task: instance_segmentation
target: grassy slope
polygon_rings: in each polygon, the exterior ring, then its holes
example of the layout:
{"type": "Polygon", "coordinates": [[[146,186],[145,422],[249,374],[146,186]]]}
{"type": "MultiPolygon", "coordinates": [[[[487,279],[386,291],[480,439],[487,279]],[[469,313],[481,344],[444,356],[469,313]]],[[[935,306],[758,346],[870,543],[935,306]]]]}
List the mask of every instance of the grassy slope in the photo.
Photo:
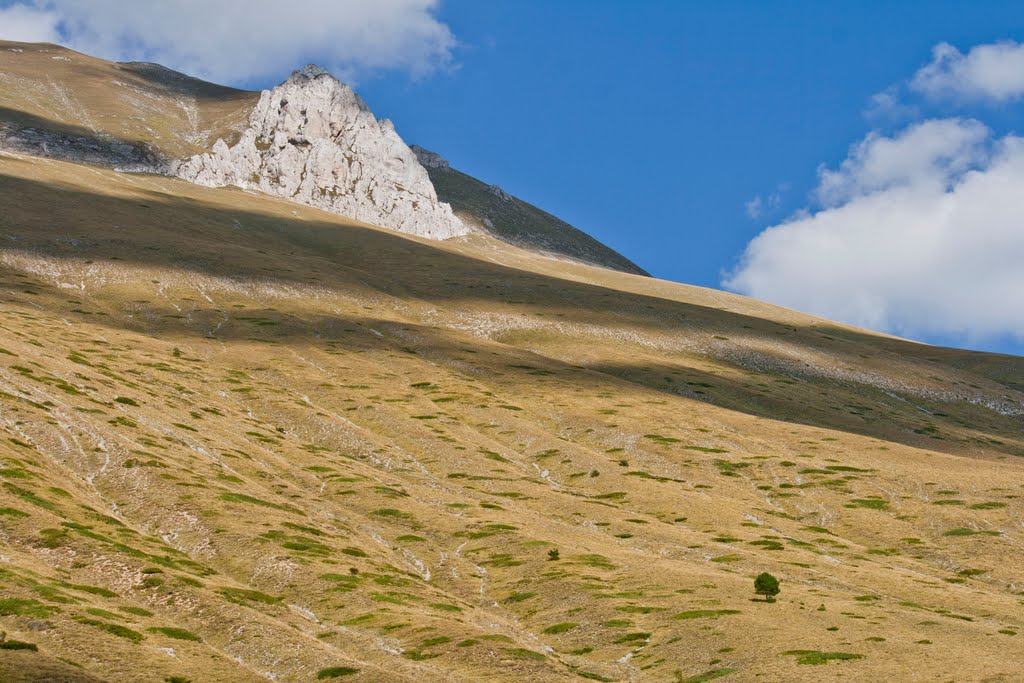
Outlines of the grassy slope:
{"type": "Polygon", "coordinates": [[[208,150],[218,138],[236,139],[258,97],[258,93],[237,90],[200,81],[154,65],[142,64],[119,64],[81,54],[56,45],[0,41],[0,121],[72,135],[151,146],[168,159],[184,158],[208,150]]]}
{"type": "Polygon", "coordinates": [[[921,680],[1012,680],[1021,667],[1022,455],[1020,416],[1004,415],[1024,398],[996,380],[1021,375],[1020,359],[931,348],[847,328],[733,295],[544,259],[488,239],[441,244],[412,239],[271,198],[24,157],[0,157],[0,613],[0,629],[40,650],[0,656],[3,680],[51,680],[60,666],[71,680],[257,680],[308,681],[328,667],[359,670],[340,680],[680,680],[716,671],[727,681],[901,680],[913,669],[921,680]],[[781,577],[783,592],[775,605],[752,601],[752,577],[765,569],[781,577]],[[831,661],[782,653],[799,650],[850,653],[862,658],[831,661]],[[183,629],[196,640],[173,638],[166,628],[183,629]]]}

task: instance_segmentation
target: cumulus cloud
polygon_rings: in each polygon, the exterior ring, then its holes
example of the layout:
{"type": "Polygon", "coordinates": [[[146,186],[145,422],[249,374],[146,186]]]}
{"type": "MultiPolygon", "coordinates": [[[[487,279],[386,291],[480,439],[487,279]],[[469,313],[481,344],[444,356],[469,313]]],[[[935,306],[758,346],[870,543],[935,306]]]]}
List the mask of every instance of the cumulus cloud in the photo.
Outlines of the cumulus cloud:
{"type": "Polygon", "coordinates": [[[0,12],[0,39],[56,41],[83,52],[117,60],[152,61],[218,82],[241,83],[263,79],[278,79],[307,61],[315,61],[350,80],[383,70],[399,69],[420,76],[451,65],[456,41],[449,28],[436,17],[439,0],[293,0],[163,0],[159,2],[126,2],[122,0],[18,0],[0,12]]]}
{"type": "Polygon", "coordinates": [[[949,119],[916,124],[889,138],[873,133],[852,148],[849,158],[835,171],[822,170],[818,193],[831,202],[769,228],[750,242],[736,270],[723,282],[726,287],[748,295],[851,324],[913,337],[954,336],[972,343],[1007,335],[1024,340],[1024,195],[1024,139],[1011,135],[996,140],[983,125],[971,120],[949,119]]]}
{"type": "Polygon", "coordinates": [[[873,192],[903,185],[921,185],[929,183],[947,184],[972,166],[984,161],[986,150],[984,143],[990,134],[988,128],[975,120],[942,119],[927,121],[913,125],[894,137],[886,137],[873,132],[852,147],[848,157],[837,170],[819,168],[819,184],[816,191],[817,200],[824,206],[834,206],[873,192]]]}
{"type": "Polygon", "coordinates": [[[1024,97],[1024,45],[1013,41],[976,45],[965,55],[949,43],[941,43],[933,48],[932,61],[920,69],[909,83],[911,89],[933,99],[952,99],[1000,102],[1024,97]]]}

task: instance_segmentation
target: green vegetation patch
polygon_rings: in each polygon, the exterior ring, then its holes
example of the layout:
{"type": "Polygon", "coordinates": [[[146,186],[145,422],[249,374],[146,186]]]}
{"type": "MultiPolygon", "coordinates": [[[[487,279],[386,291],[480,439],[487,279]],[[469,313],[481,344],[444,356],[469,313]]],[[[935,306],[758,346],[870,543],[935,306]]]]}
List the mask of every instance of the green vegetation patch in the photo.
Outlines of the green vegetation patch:
{"type": "Polygon", "coordinates": [[[568,668],[578,676],[585,679],[598,681],[604,683],[614,683],[615,679],[609,678],[596,673],[581,670],[576,667],[570,665],[568,668]]]}
{"type": "Polygon", "coordinates": [[[979,535],[1000,536],[1001,532],[990,530],[978,530],[966,528],[956,528],[945,532],[943,535],[950,537],[958,537],[979,535]]]}
{"type": "Polygon", "coordinates": [[[58,611],[58,609],[54,607],[46,605],[34,599],[0,598],[0,616],[22,616],[38,618],[45,618],[58,611]]]}
{"type": "Polygon", "coordinates": [[[726,667],[708,671],[685,679],[680,679],[680,683],[705,683],[725,676],[736,671],[738,669],[726,667]]]}
{"type": "Polygon", "coordinates": [[[596,568],[608,570],[613,570],[617,568],[608,558],[598,554],[584,554],[575,556],[574,560],[585,565],[596,568]]]}
{"type": "Polygon", "coordinates": [[[580,624],[573,622],[564,622],[555,624],[544,629],[541,633],[551,635],[565,633],[575,628],[580,624]]]}
{"type": "Polygon", "coordinates": [[[148,632],[163,635],[173,639],[189,641],[201,642],[201,638],[197,635],[185,629],[173,627],[152,627],[147,629],[148,632]]]}
{"type": "Polygon", "coordinates": [[[781,653],[785,656],[797,656],[797,663],[801,665],[821,665],[826,664],[830,661],[842,661],[857,660],[863,658],[863,655],[851,653],[839,652],[827,652],[811,650],[792,650],[781,653]]]}
{"type": "Polygon", "coordinates": [[[687,619],[710,618],[715,618],[727,615],[739,614],[740,610],[725,609],[723,610],[692,610],[679,613],[672,616],[673,619],[687,619]]]}
{"type": "Polygon", "coordinates": [[[360,669],[352,667],[329,667],[320,670],[317,674],[317,679],[321,680],[337,678],[355,675],[360,672],[360,669]]]}
{"type": "Polygon", "coordinates": [[[143,634],[121,625],[101,621],[84,617],[76,617],[74,621],[87,625],[89,625],[118,637],[129,640],[134,643],[140,643],[145,637],[143,634]]]}
{"type": "Polygon", "coordinates": [[[39,497],[32,492],[17,486],[9,482],[3,482],[3,488],[10,493],[24,500],[29,503],[51,511],[56,511],[56,506],[52,503],[39,497]]]}
{"type": "Polygon", "coordinates": [[[887,509],[889,504],[886,500],[875,498],[870,498],[866,499],[853,499],[844,507],[851,508],[860,508],[880,510],[887,509]]]}
{"type": "Polygon", "coordinates": [[[457,613],[463,611],[461,607],[455,605],[444,603],[432,603],[427,606],[442,611],[457,613]]]}
{"type": "Polygon", "coordinates": [[[504,651],[510,655],[528,659],[539,660],[545,660],[546,656],[540,653],[524,648],[509,648],[504,651]]]}
{"type": "Polygon", "coordinates": [[[657,434],[647,434],[643,437],[649,439],[659,444],[669,444],[678,443],[682,440],[672,437],[668,437],[657,434]]]}
{"type": "Polygon", "coordinates": [[[229,601],[234,603],[243,605],[253,602],[273,605],[282,602],[283,598],[270,595],[254,590],[228,587],[220,589],[220,594],[229,601]]]}

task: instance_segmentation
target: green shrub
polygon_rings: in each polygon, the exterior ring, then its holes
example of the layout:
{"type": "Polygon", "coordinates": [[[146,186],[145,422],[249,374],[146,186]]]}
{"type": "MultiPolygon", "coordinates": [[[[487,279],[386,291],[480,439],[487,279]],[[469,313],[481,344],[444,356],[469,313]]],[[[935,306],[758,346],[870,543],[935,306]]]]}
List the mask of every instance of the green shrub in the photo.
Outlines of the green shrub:
{"type": "Polygon", "coordinates": [[[754,579],[755,594],[764,595],[766,602],[773,602],[775,597],[780,591],[779,582],[777,578],[767,572],[763,572],[754,579]]]}

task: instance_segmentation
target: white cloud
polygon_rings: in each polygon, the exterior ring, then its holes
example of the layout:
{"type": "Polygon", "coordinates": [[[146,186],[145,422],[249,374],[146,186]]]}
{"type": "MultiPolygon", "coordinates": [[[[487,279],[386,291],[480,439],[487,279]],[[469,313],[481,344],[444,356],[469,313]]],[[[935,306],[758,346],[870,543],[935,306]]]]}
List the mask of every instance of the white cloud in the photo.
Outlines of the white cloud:
{"type": "Polygon", "coordinates": [[[0,8],[0,39],[12,40],[23,42],[57,42],[60,38],[57,28],[59,17],[54,13],[22,5],[14,5],[6,8],[0,8]]]}
{"type": "Polygon", "coordinates": [[[746,202],[744,206],[746,213],[750,219],[755,220],[759,219],[762,215],[764,210],[764,203],[762,197],[758,195],[746,202]]]}
{"type": "Polygon", "coordinates": [[[397,69],[419,76],[450,65],[456,41],[449,28],[436,17],[439,0],[278,0],[162,0],[158,2],[126,2],[122,0],[17,0],[0,18],[16,12],[22,23],[16,25],[0,20],[0,37],[21,40],[37,39],[38,34],[19,26],[59,27],[62,43],[81,51],[112,59],[151,61],[219,82],[238,83],[256,79],[278,80],[307,61],[317,62],[349,80],[382,70],[397,69]]]}
{"type": "Polygon", "coordinates": [[[783,194],[789,189],[790,185],[787,181],[778,185],[775,191],[768,195],[766,198],[758,195],[747,201],[744,205],[745,211],[750,219],[756,220],[768,213],[774,212],[781,206],[783,194]]]}
{"type": "Polygon", "coordinates": [[[761,233],[748,246],[737,270],[723,283],[732,290],[850,324],[912,336],[954,336],[973,342],[1008,334],[1024,341],[1024,192],[1024,139],[1011,135],[995,141],[977,122],[953,119],[916,124],[891,139],[872,134],[854,148],[839,170],[822,173],[823,193],[838,200],[836,204],[792,218],[761,233]],[[951,139],[945,147],[938,143],[944,135],[951,139]],[[830,194],[836,186],[843,189],[838,195],[830,194]]]}
{"type": "Polygon", "coordinates": [[[816,191],[817,200],[824,206],[834,206],[859,196],[896,186],[932,183],[946,184],[968,168],[983,161],[986,155],[985,142],[989,135],[987,127],[975,120],[939,119],[916,124],[906,129],[896,137],[886,137],[873,132],[860,142],[852,146],[848,157],[836,171],[819,168],[819,185],[816,191]]]}
{"type": "Polygon", "coordinates": [[[947,42],[934,46],[932,61],[917,72],[910,83],[911,89],[934,99],[987,100],[999,102],[1024,97],[1024,45],[1010,41],[975,46],[965,55],[947,42]]]}
{"type": "Polygon", "coordinates": [[[918,107],[904,102],[901,98],[901,89],[897,86],[891,86],[875,94],[870,98],[868,106],[863,113],[866,118],[873,121],[893,123],[898,122],[905,122],[917,117],[919,113],[918,107]]]}

